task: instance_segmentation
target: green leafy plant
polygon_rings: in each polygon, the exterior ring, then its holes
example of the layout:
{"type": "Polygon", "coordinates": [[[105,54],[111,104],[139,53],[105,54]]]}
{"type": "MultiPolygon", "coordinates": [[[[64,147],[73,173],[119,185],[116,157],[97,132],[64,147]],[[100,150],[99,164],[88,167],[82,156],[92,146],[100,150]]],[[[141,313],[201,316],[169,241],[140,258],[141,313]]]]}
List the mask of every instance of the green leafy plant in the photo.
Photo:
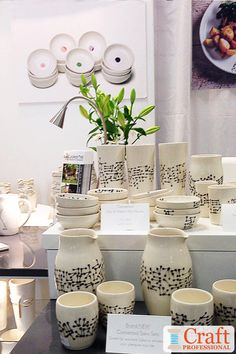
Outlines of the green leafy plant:
{"type": "Polygon", "coordinates": [[[104,143],[124,143],[122,144],[134,143],[142,137],[151,134],[155,133],[161,128],[158,126],[154,126],[145,130],[138,124],[142,121],[145,121],[146,116],[154,110],[155,106],[150,105],[144,108],[137,115],[133,114],[135,101],[136,101],[136,93],[135,89],[132,89],[130,95],[130,105],[122,105],[124,99],[125,91],[123,87],[117,96],[113,97],[109,94],[105,93],[101,90],[94,74],[93,73],[91,80],[91,85],[88,85],[86,78],[82,75],[81,79],[82,83],[80,86],[80,92],[85,98],[89,99],[88,103],[91,109],[87,110],[83,105],[80,105],[80,112],[82,116],[89,120],[89,122],[95,126],[92,130],[89,131],[89,137],[87,141],[87,145],[92,139],[100,139],[104,143]],[[132,135],[133,141],[129,142],[132,135]],[[93,109],[96,105],[97,110],[93,109]],[[92,106],[89,102],[93,104],[92,106]]]}

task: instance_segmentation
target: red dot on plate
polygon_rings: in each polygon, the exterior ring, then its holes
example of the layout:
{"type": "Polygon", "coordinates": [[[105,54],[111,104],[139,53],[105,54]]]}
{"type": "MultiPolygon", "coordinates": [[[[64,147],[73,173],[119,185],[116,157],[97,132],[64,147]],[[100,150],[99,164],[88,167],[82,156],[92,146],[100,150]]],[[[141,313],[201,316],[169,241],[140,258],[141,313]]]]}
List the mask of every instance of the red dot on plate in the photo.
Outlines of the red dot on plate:
{"type": "Polygon", "coordinates": [[[61,49],[62,52],[66,52],[67,51],[67,47],[66,46],[62,46],[61,49]]]}
{"type": "Polygon", "coordinates": [[[40,66],[41,68],[45,68],[46,64],[45,66],[45,63],[41,63],[40,66]]]}

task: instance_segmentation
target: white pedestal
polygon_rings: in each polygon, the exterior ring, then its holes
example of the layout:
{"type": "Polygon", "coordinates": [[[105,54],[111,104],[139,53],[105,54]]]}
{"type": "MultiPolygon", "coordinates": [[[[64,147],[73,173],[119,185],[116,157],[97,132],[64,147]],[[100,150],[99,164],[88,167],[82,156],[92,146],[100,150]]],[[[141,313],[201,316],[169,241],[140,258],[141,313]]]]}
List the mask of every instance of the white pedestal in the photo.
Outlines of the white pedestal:
{"type": "MultiPolygon", "coordinates": [[[[227,278],[235,278],[236,270],[236,227],[234,232],[224,232],[221,226],[211,225],[208,219],[201,218],[197,226],[187,232],[189,234],[188,243],[193,263],[194,286],[207,290],[211,290],[212,283],[218,279],[227,278]]],[[[146,235],[137,234],[135,235],[104,235],[98,229],[98,239],[99,245],[104,257],[106,270],[106,276],[107,280],[124,280],[132,282],[136,288],[136,299],[141,301],[142,297],[139,276],[139,269],[146,240],[146,235]]],[[[57,223],[47,230],[43,235],[43,245],[47,252],[49,276],[49,280],[50,298],[56,298],[57,296],[54,280],[54,264],[59,242],[59,233],[64,230],[61,225],[57,223]]],[[[150,227],[154,227],[157,225],[153,222],[150,227]]]]}

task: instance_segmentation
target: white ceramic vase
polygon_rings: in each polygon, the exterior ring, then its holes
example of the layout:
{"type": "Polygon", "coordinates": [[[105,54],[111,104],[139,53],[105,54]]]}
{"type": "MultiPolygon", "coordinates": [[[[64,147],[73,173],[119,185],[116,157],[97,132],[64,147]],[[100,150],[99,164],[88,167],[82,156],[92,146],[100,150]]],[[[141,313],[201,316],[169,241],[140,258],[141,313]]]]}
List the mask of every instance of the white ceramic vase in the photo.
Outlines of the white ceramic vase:
{"type": "Polygon", "coordinates": [[[56,315],[61,342],[67,349],[74,350],[81,350],[90,347],[93,343],[96,337],[98,322],[98,304],[97,297],[91,293],[83,291],[77,291],[64,294],[58,297],[56,304],[56,315]]]}
{"type": "Polygon", "coordinates": [[[214,309],[213,300],[213,296],[208,292],[204,290],[193,288],[186,289],[177,290],[172,294],[171,299],[171,309],[172,325],[181,326],[183,325],[188,326],[211,326],[213,323],[214,309]]]}
{"type": "Polygon", "coordinates": [[[72,229],[64,231],[60,234],[60,238],[59,247],[55,262],[55,279],[58,295],[69,292],[81,290],[91,292],[95,292],[97,286],[105,280],[105,271],[103,258],[97,243],[97,236],[95,230],[85,229],[72,229]]]}
{"type": "Polygon", "coordinates": [[[187,158],[187,152],[188,144],[185,142],[180,142],[178,143],[161,143],[157,146],[159,146],[159,154],[160,174],[160,178],[161,188],[171,188],[174,195],[182,194],[186,194],[186,176],[187,172],[186,168],[187,158]]]}
{"type": "Polygon", "coordinates": [[[96,292],[99,304],[99,312],[101,321],[104,326],[108,325],[107,324],[107,314],[132,314],[134,310],[135,300],[135,290],[134,285],[128,282],[122,281],[108,281],[103,283],[98,286],[96,292]]]}
{"type": "Polygon", "coordinates": [[[33,322],[35,317],[35,279],[11,279],[9,282],[10,293],[10,297],[13,308],[16,325],[19,331],[24,332],[28,329],[33,322]]]}
{"type": "Polygon", "coordinates": [[[192,286],[192,263],[189,251],[186,244],[187,234],[181,230],[173,228],[155,228],[150,231],[142,258],[140,273],[141,283],[144,300],[149,313],[153,315],[170,315],[170,296],[176,289],[190,287],[192,286]]]}
{"type": "Polygon", "coordinates": [[[127,163],[128,179],[129,193],[131,195],[139,193],[148,192],[154,189],[154,177],[155,169],[154,165],[155,157],[155,147],[154,143],[149,145],[126,145],[126,155],[127,163]]]}
{"type": "Polygon", "coordinates": [[[124,187],[126,178],[125,177],[125,145],[102,145],[97,147],[98,162],[99,182],[99,187],[103,188],[110,187],[124,187]]]}
{"type": "Polygon", "coordinates": [[[200,216],[208,218],[209,216],[209,196],[208,187],[212,185],[218,185],[216,181],[212,181],[210,180],[208,181],[196,181],[195,184],[196,192],[196,196],[200,198],[200,216]]]}
{"type": "Polygon", "coordinates": [[[222,280],[215,281],[212,287],[212,292],[214,300],[215,315],[216,319],[218,325],[232,325],[236,329],[236,279],[224,279],[222,280]]]}
{"type": "Polygon", "coordinates": [[[189,188],[192,195],[196,194],[195,182],[197,181],[212,180],[217,181],[218,185],[223,183],[223,173],[222,160],[222,156],[217,154],[200,154],[198,155],[193,155],[191,156],[189,172],[189,188]]]}
{"type": "Polygon", "coordinates": [[[4,330],[6,328],[7,324],[7,282],[5,281],[0,281],[0,331],[4,330]]]}
{"type": "Polygon", "coordinates": [[[221,224],[221,208],[222,204],[226,204],[230,203],[232,204],[236,203],[236,185],[235,185],[228,183],[229,184],[216,185],[212,185],[208,187],[209,197],[209,212],[210,222],[213,224],[217,224],[217,225],[221,224]]]}

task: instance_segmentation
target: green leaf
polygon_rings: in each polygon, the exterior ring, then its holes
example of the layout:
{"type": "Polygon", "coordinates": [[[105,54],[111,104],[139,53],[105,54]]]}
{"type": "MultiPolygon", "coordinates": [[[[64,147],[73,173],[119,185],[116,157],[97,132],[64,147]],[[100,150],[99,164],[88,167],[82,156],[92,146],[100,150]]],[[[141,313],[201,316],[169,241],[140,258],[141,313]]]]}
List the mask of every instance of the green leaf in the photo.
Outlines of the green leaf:
{"type": "Polygon", "coordinates": [[[146,131],[142,128],[133,128],[132,130],[136,131],[137,132],[142,135],[146,135],[146,131]]]}
{"type": "Polygon", "coordinates": [[[128,125],[127,125],[124,130],[124,136],[125,140],[128,140],[130,130],[130,126],[128,125]]]}
{"type": "Polygon", "coordinates": [[[99,129],[99,126],[96,127],[90,131],[89,131],[88,135],[89,133],[89,135],[95,132],[99,129]]]}
{"type": "Polygon", "coordinates": [[[91,149],[96,152],[97,152],[97,148],[95,147],[88,147],[91,149]]]}
{"type": "Polygon", "coordinates": [[[142,117],[147,115],[152,111],[154,111],[152,110],[156,107],[152,105],[146,107],[142,110],[141,111],[139,114],[139,117],[142,117]]]}
{"type": "Polygon", "coordinates": [[[123,129],[125,126],[125,119],[124,114],[120,111],[119,110],[118,115],[117,119],[118,117],[118,121],[123,129]]]}
{"type": "Polygon", "coordinates": [[[136,97],[136,93],[135,89],[132,89],[130,95],[130,99],[131,105],[133,105],[135,101],[136,97]]]}
{"type": "Polygon", "coordinates": [[[155,126],[148,128],[146,131],[146,135],[149,135],[155,133],[160,130],[160,126],[155,126]]]}
{"type": "Polygon", "coordinates": [[[96,90],[98,86],[97,83],[96,76],[95,78],[94,72],[91,77],[91,81],[94,88],[96,90]]]}
{"type": "Polygon", "coordinates": [[[110,134],[115,134],[117,132],[117,128],[114,123],[110,122],[112,121],[107,120],[106,122],[107,132],[110,134]]]}
{"type": "Polygon", "coordinates": [[[125,91],[125,90],[126,89],[122,88],[118,95],[116,99],[118,105],[119,104],[122,102],[122,101],[124,97],[125,91]]]}
{"type": "Polygon", "coordinates": [[[79,107],[81,115],[87,119],[89,119],[90,116],[87,110],[81,105],[79,107]]]}
{"type": "Polygon", "coordinates": [[[88,144],[90,140],[94,138],[95,136],[99,135],[99,132],[91,134],[86,143],[86,146],[88,144]]]}
{"type": "Polygon", "coordinates": [[[86,86],[87,85],[87,81],[84,75],[85,74],[81,74],[81,81],[84,86],[86,86]]]}

